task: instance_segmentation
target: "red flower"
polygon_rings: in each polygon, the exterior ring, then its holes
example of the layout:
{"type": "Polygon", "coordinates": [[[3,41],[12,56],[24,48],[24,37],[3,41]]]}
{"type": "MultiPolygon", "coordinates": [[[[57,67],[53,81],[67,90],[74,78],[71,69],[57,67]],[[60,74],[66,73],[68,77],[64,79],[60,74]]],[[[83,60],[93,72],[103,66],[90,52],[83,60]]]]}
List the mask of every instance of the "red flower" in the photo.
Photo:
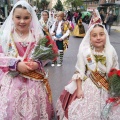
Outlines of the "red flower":
{"type": "Polygon", "coordinates": [[[113,74],[113,72],[109,72],[108,75],[108,77],[111,77],[113,74]]]}
{"type": "Polygon", "coordinates": [[[113,68],[109,71],[112,72],[117,72],[117,69],[113,68]]]}
{"type": "MultiPolygon", "coordinates": [[[[108,74],[108,77],[110,77],[114,75],[115,74],[117,74],[117,69],[113,68],[112,68],[108,74]]],[[[120,74],[119,73],[119,75],[120,75],[120,74]]]]}
{"type": "MultiPolygon", "coordinates": [[[[51,44],[52,45],[52,49],[55,54],[58,54],[58,48],[56,44],[52,39],[50,36],[46,36],[47,40],[48,40],[47,45],[47,46],[51,44]]],[[[57,58],[58,57],[54,58],[57,59],[57,58]]]]}
{"type": "Polygon", "coordinates": [[[117,73],[118,76],[120,76],[120,70],[118,70],[117,73]]]}

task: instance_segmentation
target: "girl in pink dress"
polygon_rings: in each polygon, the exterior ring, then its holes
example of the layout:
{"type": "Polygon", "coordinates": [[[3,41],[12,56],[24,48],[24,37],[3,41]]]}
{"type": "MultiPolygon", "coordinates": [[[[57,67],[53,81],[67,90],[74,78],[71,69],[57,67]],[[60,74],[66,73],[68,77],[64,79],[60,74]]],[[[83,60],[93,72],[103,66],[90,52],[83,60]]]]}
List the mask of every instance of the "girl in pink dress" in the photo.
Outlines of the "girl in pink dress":
{"type": "Polygon", "coordinates": [[[53,109],[52,104],[50,99],[50,93],[49,95],[47,91],[46,93],[46,88],[47,86],[41,81],[35,81],[37,80],[30,77],[26,78],[28,77],[23,76],[24,73],[28,73],[35,70],[39,71],[43,71],[42,62],[40,61],[24,62],[25,58],[29,59],[30,54],[29,56],[30,51],[34,48],[35,43],[43,36],[42,30],[40,29],[39,22],[35,13],[31,6],[25,1],[21,0],[15,4],[10,14],[5,22],[1,28],[0,35],[0,119],[3,120],[52,120],[53,114],[53,109]]]}

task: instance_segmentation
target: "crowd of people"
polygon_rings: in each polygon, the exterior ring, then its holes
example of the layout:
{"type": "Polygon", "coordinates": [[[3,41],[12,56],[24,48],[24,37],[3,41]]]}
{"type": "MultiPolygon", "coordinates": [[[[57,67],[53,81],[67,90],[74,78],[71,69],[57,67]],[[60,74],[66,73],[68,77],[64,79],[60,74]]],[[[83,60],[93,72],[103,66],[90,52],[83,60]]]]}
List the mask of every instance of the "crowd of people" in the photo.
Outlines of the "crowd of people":
{"type": "MultiPolygon", "coordinates": [[[[0,29],[0,120],[52,120],[55,116],[55,112],[58,120],[120,120],[120,104],[114,105],[112,106],[110,111],[106,117],[102,116],[101,113],[104,107],[109,96],[108,83],[106,86],[109,71],[113,68],[115,69],[119,69],[118,58],[117,54],[114,48],[111,44],[109,39],[110,29],[113,22],[112,19],[112,13],[108,13],[105,17],[102,17],[103,13],[99,13],[97,9],[93,10],[93,13],[89,22],[87,33],[85,30],[81,16],[82,14],[74,13],[74,17],[75,23],[73,21],[73,17],[69,11],[66,17],[63,11],[54,12],[46,10],[42,11],[40,20],[38,20],[36,13],[30,4],[24,0],[19,0],[13,7],[9,15],[6,20],[3,24],[0,29]],[[56,109],[53,108],[52,101],[52,96],[50,86],[48,80],[48,73],[44,71],[45,62],[50,60],[52,67],[56,65],[59,67],[63,65],[63,58],[65,50],[68,48],[68,42],[70,33],[73,33],[73,36],[81,37],[83,38],[78,50],[77,61],[75,66],[76,70],[72,77],[72,81],[70,81],[68,85],[66,85],[63,91],[57,101],[56,105],[56,109]],[[54,54],[54,51],[57,51],[57,57],[52,57],[52,59],[47,59],[46,58],[44,62],[43,59],[35,59],[36,56],[42,55],[43,51],[47,52],[51,49],[50,53],[54,54]],[[35,56],[32,58],[33,52],[35,56]],[[58,49],[54,50],[54,48],[55,47],[58,49]],[[35,53],[33,51],[39,51],[35,53]],[[51,43],[54,47],[52,48],[51,43]],[[51,44],[47,44],[50,42],[51,44]]],[[[117,98],[115,102],[119,103],[120,99],[117,98]]],[[[51,55],[46,57],[51,58],[51,55]]]]}

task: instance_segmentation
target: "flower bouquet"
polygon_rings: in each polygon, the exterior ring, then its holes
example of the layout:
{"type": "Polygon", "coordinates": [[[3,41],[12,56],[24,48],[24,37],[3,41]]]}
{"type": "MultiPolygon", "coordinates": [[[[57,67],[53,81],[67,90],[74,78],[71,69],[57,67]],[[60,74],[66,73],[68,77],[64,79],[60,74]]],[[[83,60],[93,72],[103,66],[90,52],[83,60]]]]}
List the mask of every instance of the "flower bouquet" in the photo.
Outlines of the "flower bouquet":
{"type": "Polygon", "coordinates": [[[58,55],[58,49],[55,43],[49,36],[46,36],[44,37],[38,41],[33,50],[31,53],[30,58],[33,60],[43,61],[44,60],[52,60],[56,59],[56,58],[58,55]]]}
{"type": "Polygon", "coordinates": [[[102,118],[107,119],[109,114],[112,107],[117,106],[120,102],[120,70],[115,69],[111,69],[108,75],[109,90],[109,97],[107,101],[106,100],[106,104],[102,111],[101,116],[102,114],[102,118]]]}
{"type": "MultiPolygon", "coordinates": [[[[48,36],[45,36],[36,43],[34,48],[31,52],[30,50],[29,53],[27,53],[25,58],[22,61],[28,62],[27,61],[31,62],[36,61],[41,62],[47,60],[53,60],[57,59],[58,53],[58,49],[55,42],[48,36]]],[[[16,77],[19,74],[27,78],[32,78],[36,80],[40,80],[44,78],[45,74],[44,72],[42,75],[42,72],[37,70],[33,71],[28,72],[30,73],[19,73],[19,71],[10,71],[9,73],[12,77],[16,77]]],[[[26,64],[29,66],[29,65],[27,62],[26,64]]]]}
{"type": "MultiPolygon", "coordinates": [[[[58,49],[55,43],[49,36],[46,36],[44,37],[37,42],[33,50],[31,51],[30,56],[27,60],[27,58],[23,61],[42,61],[49,60],[53,60],[57,59],[58,53],[58,49]]],[[[21,74],[25,77],[30,77],[36,79],[34,80],[39,80],[44,78],[44,73],[43,75],[38,71],[32,71],[28,73],[23,73],[21,74]]]]}

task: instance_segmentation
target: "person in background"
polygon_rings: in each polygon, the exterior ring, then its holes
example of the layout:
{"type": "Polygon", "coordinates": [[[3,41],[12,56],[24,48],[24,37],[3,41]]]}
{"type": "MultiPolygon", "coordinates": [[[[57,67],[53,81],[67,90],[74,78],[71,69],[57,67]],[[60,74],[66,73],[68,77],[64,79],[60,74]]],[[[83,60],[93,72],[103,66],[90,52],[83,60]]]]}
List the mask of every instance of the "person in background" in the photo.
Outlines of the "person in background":
{"type": "Polygon", "coordinates": [[[74,17],[75,23],[77,23],[78,13],[78,11],[75,11],[74,13],[74,17]]]}
{"type": "Polygon", "coordinates": [[[107,29],[107,22],[109,14],[110,13],[106,13],[106,15],[104,21],[105,28],[107,29]]]}
{"type": "Polygon", "coordinates": [[[105,16],[103,9],[100,11],[100,16],[103,24],[104,24],[105,16]]]}
{"type": "Polygon", "coordinates": [[[53,61],[51,65],[51,66],[55,66],[56,62],[57,64],[57,66],[62,66],[63,61],[64,49],[65,51],[68,47],[68,41],[70,33],[70,29],[71,27],[69,23],[69,22],[64,20],[64,16],[65,16],[63,11],[59,11],[57,14],[57,20],[53,25],[51,29],[51,34],[53,37],[54,41],[55,41],[59,51],[59,56],[57,60],[58,61],[53,61]]]}
{"type": "Polygon", "coordinates": [[[109,36],[111,32],[111,26],[112,26],[114,21],[114,17],[112,13],[112,11],[110,11],[108,17],[107,18],[106,25],[109,36]]]}
{"type": "Polygon", "coordinates": [[[49,12],[47,10],[43,10],[45,11],[42,11],[41,15],[41,19],[39,20],[41,28],[42,28],[44,35],[48,35],[50,31],[51,26],[52,28],[52,23],[49,19],[49,12]]]}
{"type": "Polygon", "coordinates": [[[66,16],[68,21],[71,21],[72,22],[73,15],[72,15],[71,11],[68,11],[67,16],[66,16]]]}
{"type": "Polygon", "coordinates": [[[88,28],[89,28],[93,25],[97,23],[101,23],[102,25],[102,21],[98,10],[96,9],[94,9],[93,12],[90,22],[88,28]]]}
{"type": "Polygon", "coordinates": [[[84,37],[85,35],[85,29],[83,24],[82,23],[82,18],[79,18],[78,22],[75,27],[72,34],[74,35],[72,36],[80,37],[84,37]]]}

